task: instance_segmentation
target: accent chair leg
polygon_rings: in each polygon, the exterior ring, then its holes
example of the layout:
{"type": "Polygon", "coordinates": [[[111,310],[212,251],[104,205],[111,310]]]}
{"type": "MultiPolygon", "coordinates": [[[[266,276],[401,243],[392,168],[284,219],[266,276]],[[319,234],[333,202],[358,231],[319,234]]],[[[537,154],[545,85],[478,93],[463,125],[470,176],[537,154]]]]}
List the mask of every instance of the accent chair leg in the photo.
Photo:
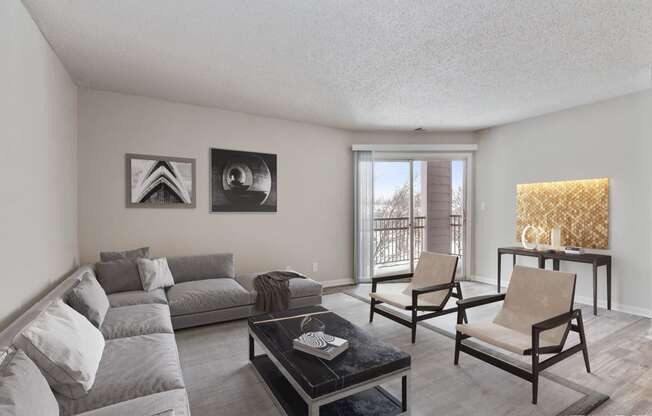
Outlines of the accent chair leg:
{"type": "MultiPolygon", "coordinates": [[[[459,357],[460,349],[462,338],[462,333],[456,329],[455,347],[454,354],[454,365],[459,365],[459,357]]],[[[458,305],[457,316],[457,324],[462,324],[466,317],[466,311],[464,307],[460,308],[458,305]]],[[[460,295],[461,297],[461,292],[460,295]]]]}
{"type": "Polygon", "coordinates": [[[416,333],[418,320],[417,322],[417,310],[416,306],[413,306],[412,311],[412,323],[411,321],[412,340],[411,338],[413,345],[416,341],[416,333]]]}
{"type": "MultiPolygon", "coordinates": [[[[463,296],[461,288],[461,285],[458,281],[456,284],[456,288],[458,296],[459,296],[459,300],[463,300],[463,296]]],[[[463,312],[463,322],[466,324],[468,324],[468,318],[466,313],[466,309],[464,309],[463,312]]]]}
{"type": "Polygon", "coordinates": [[[373,321],[375,309],[376,301],[374,298],[371,298],[370,307],[370,311],[369,322],[372,323],[373,321]]]}
{"type": "Polygon", "coordinates": [[[586,369],[587,373],[591,373],[587,345],[586,338],[584,330],[583,322],[581,314],[581,310],[577,317],[578,327],[580,339],[582,346],[582,350],[586,369]]]}
{"type": "Polygon", "coordinates": [[[539,334],[533,327],[532,332],[532,404],[537,404],[538,394],[539,363],[539,334]]]}
{"type": "Polygon", "coordinates": [[[533,354],[532,357],[532,404],[537,404],[538,394],[538,380],[539,376],[538,363],[538,354],[533,354]]]}

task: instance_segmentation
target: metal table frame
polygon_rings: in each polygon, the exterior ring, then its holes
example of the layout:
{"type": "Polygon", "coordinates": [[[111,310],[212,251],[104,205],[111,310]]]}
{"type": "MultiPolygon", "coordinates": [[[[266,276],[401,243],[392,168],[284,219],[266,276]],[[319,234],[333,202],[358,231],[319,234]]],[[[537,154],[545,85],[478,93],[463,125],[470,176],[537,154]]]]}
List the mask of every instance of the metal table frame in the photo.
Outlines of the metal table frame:
{"type": "Polygon", "coordinates": [[[271,397],[278,409],[285,415],[285,408],[280,404],[262,376],[252,362],[255,357],[255,341],[277,368],[296,391],[308,406],[308,416],[319,416],[320,407],[327,404],[348,396],[373,388],[382,389],[387,396],[395,397],[379,386],[397,378],[401,377],[402,393],[402,397],[400,401],[402,408],[400,415],[404,415],[408,416],[411,414],[410,405],[410,387],[411,377],[410,368],[393,372],[343,389],[314,398],[307,394],[300,385],[286,370],[276,358],[265,346],[251,328],[248,328],[249,334],[249,354],[250,364],[254,369],[256,374],[271,397]]]}

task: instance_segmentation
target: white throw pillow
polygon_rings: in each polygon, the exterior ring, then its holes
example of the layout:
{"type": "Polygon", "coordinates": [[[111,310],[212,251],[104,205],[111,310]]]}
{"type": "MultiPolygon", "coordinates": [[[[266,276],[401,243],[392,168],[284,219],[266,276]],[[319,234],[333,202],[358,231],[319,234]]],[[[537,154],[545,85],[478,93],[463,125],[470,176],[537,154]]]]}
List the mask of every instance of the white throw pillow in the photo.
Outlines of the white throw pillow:
{"type": "Polygon", "coordinates": [[[168,265],[167,259],[163,257],[164,258],[153,259],[139,258],[136,260],[142,285],[145,291],[151,291],[158,288],[165,288],[174,286],[174,280],[168,265]]]}
{"type": "Polygon", "coordinates": [[[40,369],[53,389],[64,396],[75,399],[82,397],[90,390],[94,383],[96,374],[105,345],[105,341],[100,331],[83,316],[61,300],[57,300],[45,309],[15,340],[17,346],[23,350],[40,369]]]}

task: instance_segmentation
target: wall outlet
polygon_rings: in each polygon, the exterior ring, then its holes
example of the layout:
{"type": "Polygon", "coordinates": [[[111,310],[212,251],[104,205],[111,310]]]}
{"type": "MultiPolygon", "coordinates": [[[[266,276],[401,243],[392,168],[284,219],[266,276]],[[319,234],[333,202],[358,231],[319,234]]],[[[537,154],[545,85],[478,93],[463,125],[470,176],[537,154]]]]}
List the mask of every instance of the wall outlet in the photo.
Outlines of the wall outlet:
{"type": "Polygon", "coordinates": [[[312,266],[312,271],[314,272],[318,272],[319,268],[319,266],[318,262],[314,262],[312,266]]]}

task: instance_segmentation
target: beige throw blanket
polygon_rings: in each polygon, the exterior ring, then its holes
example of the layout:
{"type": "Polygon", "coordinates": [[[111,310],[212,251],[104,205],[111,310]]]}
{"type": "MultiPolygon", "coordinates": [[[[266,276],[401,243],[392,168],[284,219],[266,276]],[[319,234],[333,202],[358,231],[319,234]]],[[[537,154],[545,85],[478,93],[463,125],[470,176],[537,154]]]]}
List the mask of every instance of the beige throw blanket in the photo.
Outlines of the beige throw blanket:
{"type": "Polygon", "coordinates": [[[254,281],[254,287],[257,293],[256,308],[261,311],[270,312],[284,311],[288,309],[290,297],[289,280],[295,278],[304,278],[306,277],[294,271],[271,271],[257,276],[254,281]]]}

